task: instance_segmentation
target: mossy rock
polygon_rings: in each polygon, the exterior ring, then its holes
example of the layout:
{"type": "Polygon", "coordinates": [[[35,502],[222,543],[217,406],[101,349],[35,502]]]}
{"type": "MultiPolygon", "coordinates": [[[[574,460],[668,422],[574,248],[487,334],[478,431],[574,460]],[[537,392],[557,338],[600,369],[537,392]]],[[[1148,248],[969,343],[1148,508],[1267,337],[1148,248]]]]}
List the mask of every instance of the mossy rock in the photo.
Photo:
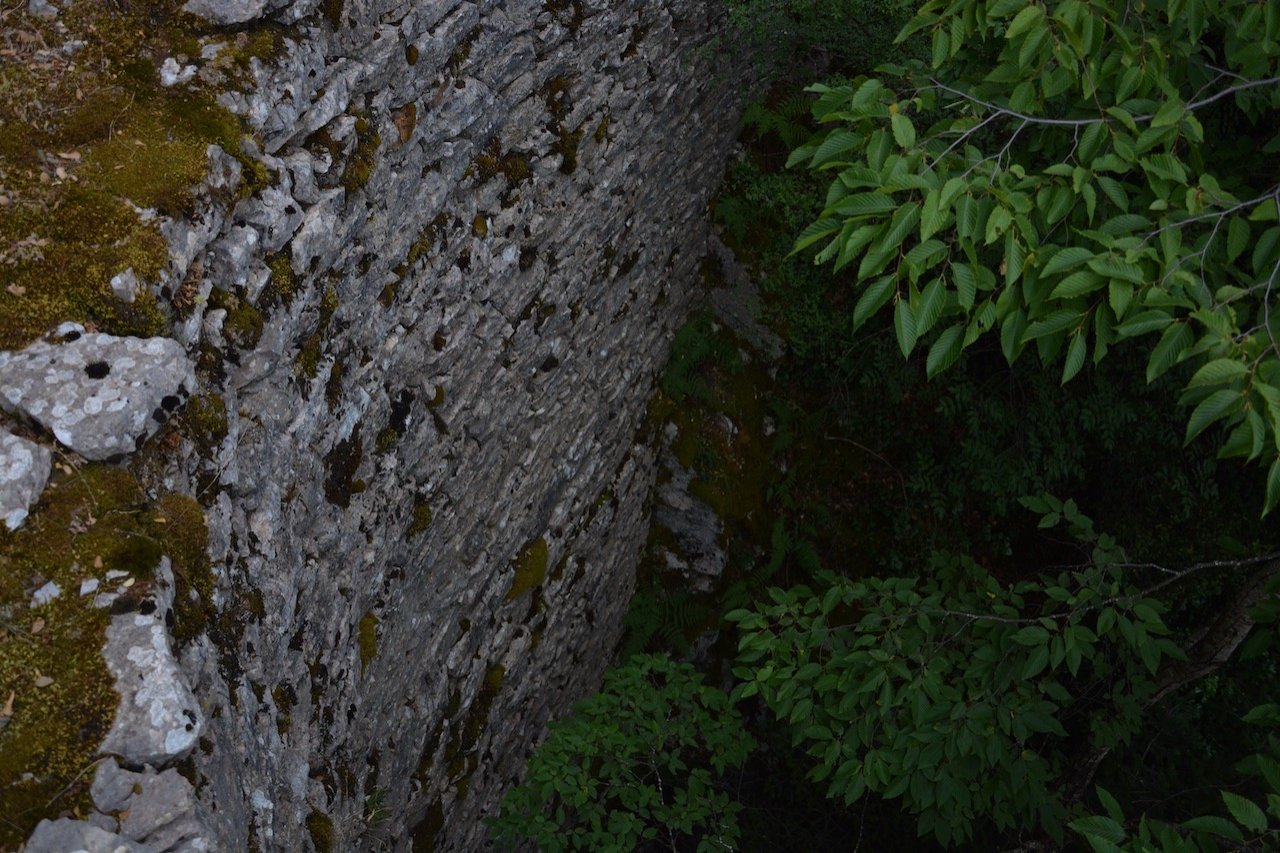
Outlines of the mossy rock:
{"type": "Polygon", "coordinates": [[[12,847],[25,840],[40,819],[88,805],[87,790],[96,753],[113,720],[119,698],[101,652],[111,612],[92,606],[94,595],[78,595],[82,581],[97,580],[101,591],[121,591],[114,610],[142,602],[161,554],[170,555],[179,592],[175,633],[203,620],[187,606],[207,607],[212,591],[203,514],[189,498],[170,496],[152,502],[130,472],[102,464],[74,469],[62,464],[23,527],[13,533],[0,526],[0,706],[12,697],[12,717],[0,731],[0,798],[6,819],[0,822],[0,848],[12,847]],[[60,586],[61,594],[43,606],[32,607],[32,589],[51,581],[60,586]],[[127,571],[132,582],[125,588],[123,579],[108,580],[107,571],[127,571]]]}
{"type": "Polygon", "coordinates": [[[511,588],[506,595],[506,601],[512,601],[543,583],[547,574],[549,551],[545,538],[540,537],[523,547],[513,561],[515,573],[511,588]]]}

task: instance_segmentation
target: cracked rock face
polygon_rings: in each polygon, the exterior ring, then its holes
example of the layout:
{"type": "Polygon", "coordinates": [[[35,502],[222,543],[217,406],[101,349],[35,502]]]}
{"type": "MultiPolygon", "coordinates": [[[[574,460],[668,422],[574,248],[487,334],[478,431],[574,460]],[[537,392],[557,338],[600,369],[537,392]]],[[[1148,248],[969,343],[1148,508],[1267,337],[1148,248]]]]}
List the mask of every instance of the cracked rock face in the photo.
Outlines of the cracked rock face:
{"type": "Polygon", "coordinates": [[[18,352],[0,352],[0,406],[11,412],[25,416],[49,429],[59,442],[90,460],[112,460],[134,451],[184,403],[195,386],[194,367],[179,344],[168,338],[143,339],[85,332],[82,326],[66,323],[52,335],[18,352]]]}
{"type": "MultiPolygon", "coordinates": [[[[113,725],[102,745],[102,751],[117,754],[128,764],[164,766],[182,758],[190,752],[202,730],[204,722],[199,706],[173,654],[163,615],[168,609],[167,602],[161,600],[151,613],[136,612],[115,616],[107,629],[107,641],[103,654],[121,700],[113,725]]],[[[163,558],[156,574],[160,590],[172,589],[168,558],[163,558]]]]}
{"type": "Polygon", "coordinates": [[[39,497],[48,479],[51,468],[51,455],[50,450],[0,428],[0,516],[9,530],[14,530],[25,521],[29,508],[39,497]]]}

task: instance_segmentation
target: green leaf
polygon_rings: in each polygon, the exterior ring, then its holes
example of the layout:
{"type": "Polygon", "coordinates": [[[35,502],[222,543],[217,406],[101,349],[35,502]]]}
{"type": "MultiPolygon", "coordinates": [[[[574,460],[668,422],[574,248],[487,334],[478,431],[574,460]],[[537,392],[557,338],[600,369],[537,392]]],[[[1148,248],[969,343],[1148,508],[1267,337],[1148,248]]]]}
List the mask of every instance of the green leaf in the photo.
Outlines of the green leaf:
{"type": "Polygon", "coordinates": [[[1264,517],[1272,511],[1280,500],[1280,459],[1277,459],[1270,467],[1267,478],[1264,508],[1262,514],[1264,517]]]}
{"type": "Polygon", "coordinates": [[[1187,829],[1198,832],[1206,832],[1237,841],[1243,841],[1243,836],[1238,827],[1224,818],[1216,816],[1201,816],[1183,822],[1183,826],[1187,829]]]}
{"type": "Polygon", "coordinates": [[[1228,263],[1234,263],[1247,247],[1249,242],[1251,231],[1249,224],[1245,219],[1233,216],[1228,229],[1227,249],[1226,258],[1228,263]]]}
{"type": "Polygon", "coordinates": [[[1174,98],[1161,105],[1151,121],[1151,127],[1166,127],[1176,125],[1186,112],[1186,106],[1180,99],[1174,98]]]}
{"type": "Polygon", "coordinates": [[[1043,7],[1036,5],[1031,5],[1025,7],[1016,15],[1006,31],[1005,39],[1013,39],[1032,29],[1042,25],[1045,13],[1043,7]]]}
{"type": "Polygon", "coordinates": [[[1148,362],[1146,376],[1148,384],[1169,370],[1181,357],[1193,342],[1194,335],[1188,323],[1179,322],[1166,329],[1153,351],[1148,362]]]}
{"type": "Polygon", "coordinates": [[[1022,341],[1027,342],[1064,330],[1080,322],[1083,315],[1080,311],[1068,308],[1055,311],[1042,319],[1030,324],[1023,336],[1022,341]]]}
{"type": "Polygon", "coordinates": [[[916,133],[913,125],[909,118],[899,112],[893,112],[890,117],[891,125],[895,141],[901,148],[908,149],[914,146],[916,139],[916,133]]]}
{"type": "Polygon", "coordinates": [[[892,276],[884,276],[867,286],[859,298],[853,312],[853,323],[855,328],[861,326],[866,320],[886,303],[894,291],[894,284],[892,276]]]}
{"type": "Polygon", "coordinates": [[[1050,651],[1047,646],[1040,646],[1034,650],[1024,666],[1020,677],[1025,680],[1034,677],[1044,670],[1048,663],[1050,651]]]}
{"type": "Polygon", "coordinates": [[[926,367],[927,376],[931,379],[949,367],[957,360],[962,348],[964,330],[964,326],[951,326],[943,331],[930,348],[927,358],[926,367]]]}
{"type": "Polygon", "coordinates": [[[925,286],[915,310],[916,328],[916,336],[923,336],[930,331],[940,316],[946,301],[946,294],[940,279],[933,279],[925,286]]]}
{"type": "Polygon", "coordinates": [[[1091,838],[1098,838],[1114,844],[1119,844],[1125,840],[1126,834],[1123,828],[1114,820],[1108,817],[1095,815],[1072,821],[1069,825],[1074,831],[1091,838]]]}
{"type": "Polygon", "coordinates": [[[1095,253],[1090,249],[1082,247],[1067,247],[1054,254],[1041,270],[1041,276],[1047,276],[1073,268],[1095,257],[1095,253]]]}
{"type": "Polygon", "coordinates": [[[1221,791],[1221,796],[1235,820],[1247,829],[1257,833],[1266,829],[1267,821],[1264,813],[1255,803],[1248,799],[1228,791],[1221,791]]]}
{"type": "Polygon", "coordinates": [[[1087,352],[1087,333],[1083,329],[1072,336],[1065,361],[1061,381],[1064,385],[1077,375],[1084,364],[1087,352]]]}
{"type": "Polygon", "coordinates": [[[883,214],[896,210],[899,205],[889,195],[877,192],[869,192],[848,196],[841,200],[830,212],[840,216],[846,217],[883,214]]]}
{"type": "Polygon", "coordinates": [[[1249,372],[1245,364],[1235,359],[1229,358],[1220,358],[1209,362],[1200,368],[1192,377],[1188,384],[1187,388],[1225,384],[1247,377],[1249,372]]]}
{"type": "Polygon", "coordinates": [[[1050,298],[1057,299],[1068,299],[1087,294],[1106,286],[1107,280],[1092,270],[1088,269],[1078,270],[1064,278],[1054,289],[1050,294],[1050,298]]]}
{"type": "Polygon", "coordinates": [[[907,358],[914,348],[917,340],[915,315],[907,299],[899,299],[895,308],[894,321],[895,334],[902,354],[907,358]]]}
{"type": "Polygon", "coordinates": [[[811,245],[821,239],[839,230],[843,224],[840,220],[832,219],[821,219],[812,223],[801,232],[794,245],[793,252],[797,252],[811,245]]]}
{"type": "Polygon", "coordinates": [[[825,164],[840,155],[855,148],[862,144],[864,137],[851,131],[841,130],[830,134],[817,149],[812,158],[812,166],[817,167],[825,164]]]}
{"type": "Polygon", "coordinates": [[[1120,324],[1117,328],[1117,333],[1122,337],[1130,337],[1167,327],[1174,321],[1168,311],[1156,310],[1148,310],[1132,317],[1120,324]]]}
{"type": "Polygon", "coordinates": [[[1215,392],[1198,404],[1188,422],[1184,444],[1188,444],[1211,424],[1229,414],[1243,404],[1244,398],[1239,391],[1224,389],[1215,392]]]}

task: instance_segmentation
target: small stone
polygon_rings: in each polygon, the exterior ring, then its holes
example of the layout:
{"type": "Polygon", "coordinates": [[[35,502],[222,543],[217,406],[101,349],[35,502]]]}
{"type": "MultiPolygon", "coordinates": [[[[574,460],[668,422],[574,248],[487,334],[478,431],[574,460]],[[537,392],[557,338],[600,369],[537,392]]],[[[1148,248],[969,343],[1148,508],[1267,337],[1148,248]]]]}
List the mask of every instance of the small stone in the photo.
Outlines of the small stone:
{"type": "Polygon", "coordinates": [[[81,583],[79,592],[80,596],[84,596],[96,592],[99,587],[99,580],[96,578],[90,578],[85,580],[81,583]]]}
{"type": "Polygon", "coordinates": [[[132,304],[139,289],[140,284],[132,267],[110,278],[110,285],[115,296],[123,302],[132,304]]]}
{"type": "Polygon", "coordinates": [[[206,19],[216,24],[225,25],[243,23],[261,16],[267,6],[267,0],[190,0],[181,8],[186,12],[206,19]]]}
{"type": "Polygon", "coordinates": [[[66,853],[71,850],[80,853],[146,853],[151,848],[142,846],[120,835],[106,831],[87,822],[61,818],[55,821],[44,820],[39,823],[24,847],[25,853],[66,853]]]}
{"type": "Polygon", "coordinates": [[[175,85],[189,81],[195,74],[197,70],[193,65],[182,66],[172,57],[167,57],[161,67],[160,72],[161,84],[166,87],[171,87],[175,85]]]}
{"type": "Polygon", "coordinates": [[[45,20],[53,20],[58,16],[59,10],[46,0],[28,0],[27,8],[29,13],[35,17],[45,20]]]}
{"type": "Polygon", "coordinates": [[[142,774],[122,769],[114,758],[106,758],[97,766],[90,791],[95,807],[102,812],[109,813],[122,811],[128,807],[128,802],[134,791],[135,785],[145,778],[142,774]]]}
{"type": "Polygon", "coordinates": [[[30,506],[36,502],[46,485],[51,469],[51,452],[46,448],[0,428],[0,515],[9,531],[18,528],[26,519],[30,506]]]}
{"type": "Polygon", "coordinates": [[[34,592],[31,607],[36,607],[45,605],[57,598],[61,593],[61,589],[54,581],[49,581],[34,592]]]}
{"type": "Polygon", "coordinates": [[[169,338],[124,338],[98,333],[87,333],[80,325],[62,324],[54,334],[18,352],[0,352],[0,407],[23,415],[47,427],[62,444],[91,460],[113,460],[133,452],[162,425],[153,415],[157,409],[171,413],[171,408],[160,408],[167,397],[184,403],[195,386],[194,366],[181,346],[169,338]]]}

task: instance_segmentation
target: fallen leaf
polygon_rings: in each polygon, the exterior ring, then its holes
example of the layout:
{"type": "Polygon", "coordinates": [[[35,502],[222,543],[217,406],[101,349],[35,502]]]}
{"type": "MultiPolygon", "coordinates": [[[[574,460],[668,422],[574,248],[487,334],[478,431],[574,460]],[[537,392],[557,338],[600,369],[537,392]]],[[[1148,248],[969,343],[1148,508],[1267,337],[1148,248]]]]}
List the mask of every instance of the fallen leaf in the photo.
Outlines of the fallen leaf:
{"type": "Polygon", "coordinates": [[[14,700],[16,695],[15,691],[11,691],[5,703],[1,709],[0,707],[0,717],[11,717],[14,712],[14,700]]]}
{"type": "Polygon", "coordinates": [[[94,557],[93,566],[95,569],[99,569],[103,568],[103,560],[100,554],[94,557]]]}
{"type": "Polygon", "coordinates": [[[122,588],[129,588],[135,584],[135,578],[131,577],[122,583],[122,588]]]}
{"type": "Polygon", "coordinates": [[[158,516],[152,520],[156,523],[163,524],[167,523],[167,518],[158,516]]]}
{"type": "Polygon", "coordinates": [[[6,287],[7,292],[16,297],[20,297],[26,294],[26,288],[16,284],[11,284],[6,287]]]}
{"type": "Polygon", "coordinates": [[[37,688],[43,688],[51,685],[54,683],[54,679],[48,676],[40,675],[35,679],[34,683],[37,688]]]}
{"type": "Polygon", "coordinates": [[[42,631],[46,624],[45,620],[42,618],[38,618],[31,624],[30,634],[37,634],[42,631]]]}
{"type": "Polygon", "coordinates": [[[77,151],[70,151],[66,152],[58,152],[57,156],[62,159],[78,162],[81,158],[81,154],[77,151]]]}

